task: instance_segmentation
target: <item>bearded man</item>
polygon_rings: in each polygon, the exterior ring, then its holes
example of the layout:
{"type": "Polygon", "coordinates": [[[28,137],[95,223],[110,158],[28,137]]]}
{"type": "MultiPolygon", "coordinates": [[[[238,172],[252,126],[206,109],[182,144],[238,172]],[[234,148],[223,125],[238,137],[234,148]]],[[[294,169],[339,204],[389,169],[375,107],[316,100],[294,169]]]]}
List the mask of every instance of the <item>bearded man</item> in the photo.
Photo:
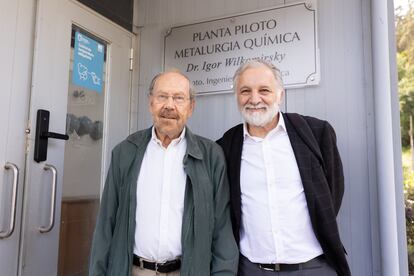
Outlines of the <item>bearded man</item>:
{"type": "Polygon", "coordinates": [[[292,113],[283,113],[278,110],[284,94],[283,84],[279,70],[271,63],[261,60],[255,60],[243,64],[236,72],[233,79],[234,89],[238,105],[245,122],[228,130],[218,142],[224,150],[227,162],[231,197],[231,215],[234,235],[240,251],[238,276],[299,276],[350,275],[344,248],[340,239],[336,218],[340,207],[344,190],[344,182],[342,164],[336,144],[335,132],[329,123],[315,118],[292,113]]]}

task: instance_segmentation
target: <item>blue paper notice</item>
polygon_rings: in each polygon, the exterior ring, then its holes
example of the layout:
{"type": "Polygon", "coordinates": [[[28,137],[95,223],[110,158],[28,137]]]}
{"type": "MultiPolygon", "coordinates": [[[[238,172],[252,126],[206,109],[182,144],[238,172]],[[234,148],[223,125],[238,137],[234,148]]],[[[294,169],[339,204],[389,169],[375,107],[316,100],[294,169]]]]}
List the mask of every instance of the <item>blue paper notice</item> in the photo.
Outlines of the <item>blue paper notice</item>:
{"type": "Polygon", "coordinates": [[[75,33],[75,47],[74,51],[73,74],[73,83],[91,90],[97,91],[98,93],[102,93],[103,83],[104,50],[104,45],[85,35],[77,31],[75,33]]]}

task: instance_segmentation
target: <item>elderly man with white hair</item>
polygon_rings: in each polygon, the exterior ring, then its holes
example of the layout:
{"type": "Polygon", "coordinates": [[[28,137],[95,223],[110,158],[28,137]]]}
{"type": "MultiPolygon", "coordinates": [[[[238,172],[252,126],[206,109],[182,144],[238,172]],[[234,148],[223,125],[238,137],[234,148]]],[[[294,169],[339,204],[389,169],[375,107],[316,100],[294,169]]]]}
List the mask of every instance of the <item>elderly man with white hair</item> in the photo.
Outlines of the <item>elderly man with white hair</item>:
{"type": "Polygon", "coordinates": [[[244,64],[236,71],[233,81],[238,106],[245,122],[228,130],[218,142],[223,148],[227,160],[231,199],[231,215],[234,235],[240,248],[239,276],[307,276],[350,275],[344,248],[340,239],[336,218],[340,207],[344,190],[344,181],[342,165],[336,143],[335,132],[329,123],[315,118],[292,113],[282,113],[279,109],[284,93],[283,83],[278,69],[271,63],[261,60],[253,60],[244,64]]]}

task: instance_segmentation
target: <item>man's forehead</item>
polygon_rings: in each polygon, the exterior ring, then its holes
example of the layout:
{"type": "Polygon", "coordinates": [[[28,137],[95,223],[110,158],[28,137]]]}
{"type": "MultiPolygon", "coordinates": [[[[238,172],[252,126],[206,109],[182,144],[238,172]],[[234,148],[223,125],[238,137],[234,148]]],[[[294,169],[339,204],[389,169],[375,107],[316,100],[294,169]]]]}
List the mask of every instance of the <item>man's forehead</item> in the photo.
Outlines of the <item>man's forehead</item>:
{"type": "Polygon", "coordinates": [[[272,71],[266,67],[256,67],[254,68],[249,68],[242,72],[239,77],[237,83],[239,85],[273,85],[277,84],[277,81],[272,71]]]}
{"type": "Polygon", "coordinates": [[[189,82],[185,77],[178,73],[172,72],[167,72],[169,73],[165,73],[158,77],[156,81],[154,86],[154,90],[159,91],[172,90],[177,91],[188,92],[189,90],[189,82]]]}
{"type": "Polygon", "coordinates": [[[254,74],[261,74],[270,75],[274,77],[274,75],[271,69],[263,65],[259,65],[261,66],[250,67],[245,69],[240,75],[241,76],[248,76],[254,74]]]}
{"type": "Polygon", "coordinates": [[[187,78],[181,74],[177,72],[168,72],[161,74],[156,81],[156,84],[160,82],[167,82],[172,81],[176,82],[176,81],[188,84],[189,82],[187,78]]]}

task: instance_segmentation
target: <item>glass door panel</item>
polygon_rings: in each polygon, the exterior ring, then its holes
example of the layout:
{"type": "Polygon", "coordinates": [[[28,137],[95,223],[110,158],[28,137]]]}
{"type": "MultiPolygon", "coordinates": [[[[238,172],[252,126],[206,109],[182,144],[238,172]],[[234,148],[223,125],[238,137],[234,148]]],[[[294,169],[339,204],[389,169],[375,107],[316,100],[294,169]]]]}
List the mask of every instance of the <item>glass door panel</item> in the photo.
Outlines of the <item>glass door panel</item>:
{"type": "Polygon", "coordinates": [[[61,211],[59,257],[58,275],[87,275],[91,242],[99,204],[102,164],[105,96],[106,64],[107,43],[74,26],[72,30],[68,93],[66,132],[69,136],[69,140],[65,143],[64,166],[61,211]]]}
{"type": "Polygon", "coordinates": [[[111,149],[129,134],[129,114],[131,83],[131,72],[129,68],[131,48],[135,36],[92,11],[76,1],[68,0],[38,0],[36,16],[36,33],[29,117],[32,129],[28,136],[28,152],[26,160],[22,227],[19,252],[21,261],[19,265],[19,275],[87,275],[90,244],[104,178],[108,169],[111,149]],[[49,132],[66,133],[69,137],[68,141],[49,139],[46,161],[34,161],[35,129],[38,110],[50,111],[49,132]],[[42,229],[50,224],[46,232],[42,229]]]}

